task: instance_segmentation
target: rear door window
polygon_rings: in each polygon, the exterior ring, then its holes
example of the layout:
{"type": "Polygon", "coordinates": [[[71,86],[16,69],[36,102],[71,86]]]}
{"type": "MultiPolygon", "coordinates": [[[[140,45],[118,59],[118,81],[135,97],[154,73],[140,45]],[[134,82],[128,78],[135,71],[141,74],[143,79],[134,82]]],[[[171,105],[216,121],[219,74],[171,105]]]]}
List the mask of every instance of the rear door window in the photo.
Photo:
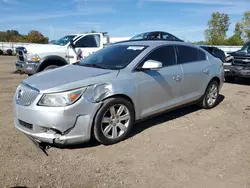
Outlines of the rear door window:
{"type": "Polygon", "coordinates": [[[203,51],[199,50],[196,48],[188,46],[184,46],[178,45],[180,46],[177,46],[178,63],[182,64],[195,62],[200,61],[206,60],[206,55],[203,51]]]}

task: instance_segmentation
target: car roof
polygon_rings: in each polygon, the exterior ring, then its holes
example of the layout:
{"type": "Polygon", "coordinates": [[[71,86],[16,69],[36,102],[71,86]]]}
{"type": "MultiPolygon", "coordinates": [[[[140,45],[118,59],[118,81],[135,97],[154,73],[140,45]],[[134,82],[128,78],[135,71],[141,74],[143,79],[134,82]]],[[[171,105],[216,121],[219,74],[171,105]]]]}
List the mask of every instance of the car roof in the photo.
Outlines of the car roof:
{"type": "Polygon", "coordinates": [[[154,47],[162,45],[172,45],[170,44],[174,45],[178,44],[179,45],[184,45],[194,47],[200,47],[198,46],[193,44],[180,41],[172,41],[162,40],[158,39],[160,40],[132,40],[122,41],[115,43],[111,44],[114,45],[140,45],[154,47]]]}

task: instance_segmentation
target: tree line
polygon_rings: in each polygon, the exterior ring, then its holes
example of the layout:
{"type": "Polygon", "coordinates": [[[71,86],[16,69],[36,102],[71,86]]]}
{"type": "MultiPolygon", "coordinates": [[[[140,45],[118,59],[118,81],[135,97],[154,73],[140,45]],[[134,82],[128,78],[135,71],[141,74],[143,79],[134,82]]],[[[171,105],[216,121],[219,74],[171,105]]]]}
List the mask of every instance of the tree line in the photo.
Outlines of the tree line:
{"type": "Polygon", "coordinates": [[[234,32],[232,36],[228,37],[227,38],[227,33],[231,24],[230,21],[228,14],[216,12],[211,14],[211,18],[208,22],[207,24],[208,28],[204,31],[205,37],[205,41],[203,41],[197,42],[197,44],[218,45],[243,45],[245,42],[250,41],[250,11],[246,11],[243,15],[242,19],[237,22],[234,27],[234,32]]]}
{"type": "MultiPolygon", "coordinates": [[[[246,11],[241,19],[235,24],[234,28],[234,32],[232,36],[228,37],[227,33],[231,24],[228,14],[216,12],[212,13],[211,18],[207,24],[208,28],[204,32],[205,37],[205,41],[193,42],[196,44],[219,45],[243,45],[246,41],[250,41],[250,11],[246,11]]],[[[49,38],[44,35],[38,31],[34,30],[30,31],[27,35],[21,34],[15,30],[9,30],[5,31],[0,31],[0,42],[19,42],[36,43],[40,43],[44,44],[49,43],[49,38]]],[[[93,30],[89,32],[97,32],[93,30]]]]}
{"type": "Polygon", "coordinates": [[[34,30],[30,31],[27,35],[21,34],[16,30],[9,30],[5,31],[0,31],[0,41],[3,42],[16,42],[33,43],[38,43],[45,44],[49,42],[49,38],[47,37],[46,37],[38,31],[34,30]]]}

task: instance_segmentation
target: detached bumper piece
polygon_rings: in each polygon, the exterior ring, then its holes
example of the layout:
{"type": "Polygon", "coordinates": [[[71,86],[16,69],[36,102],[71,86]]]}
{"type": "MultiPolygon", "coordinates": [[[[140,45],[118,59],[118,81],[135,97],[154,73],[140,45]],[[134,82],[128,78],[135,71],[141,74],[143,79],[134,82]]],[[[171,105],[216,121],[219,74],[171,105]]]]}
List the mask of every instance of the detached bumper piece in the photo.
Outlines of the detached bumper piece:
{"type": "Polygon", "coordinates": [[[48,156],[47,150],[51,147],[51,146],[45,143],[41,142],[37,140],[36,140],[28,135],[26,135],[36,147],[37,148],[41,151],[47,156],[48,156]]]}

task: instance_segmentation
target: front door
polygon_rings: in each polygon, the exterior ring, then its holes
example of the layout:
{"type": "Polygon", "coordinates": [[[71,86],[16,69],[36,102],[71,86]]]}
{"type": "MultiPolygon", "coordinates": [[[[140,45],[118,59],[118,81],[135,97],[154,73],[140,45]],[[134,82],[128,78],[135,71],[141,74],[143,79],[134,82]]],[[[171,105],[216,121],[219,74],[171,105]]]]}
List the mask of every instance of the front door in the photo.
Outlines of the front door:
{"type": "Polygon", "coordinates": [[[150,70],[138,71],[135,73],[137,78],[137,89],[138,99],[141,111],[140,117],[142,117],[150,115],[172,107],[177,105],[180,101],[180,90],[182,83],[182,75],[183,77],[181,66],[176,64],[176,59],[175,50],[174,46],[165,46],[158,48],[149,54],[147,57],[139,66],[142,66],[146,60],[154,60],[162,62],[163,66],[160,70],[150,70]]]}
{"type": "Polygon", "coordinates": [[[70,64],[74,63],[78,60],[77,56],[79,48],[82,52],[82,54],[81,54],[83,58],[86,57],[91,54],[97,51],[102,48],[103,48],[102,38],[101,34],[88,34],[82,37],[81,37],[74,42],[75,46],[74,48],[69,48],[68,53],[69,62],[70,64]]]}

